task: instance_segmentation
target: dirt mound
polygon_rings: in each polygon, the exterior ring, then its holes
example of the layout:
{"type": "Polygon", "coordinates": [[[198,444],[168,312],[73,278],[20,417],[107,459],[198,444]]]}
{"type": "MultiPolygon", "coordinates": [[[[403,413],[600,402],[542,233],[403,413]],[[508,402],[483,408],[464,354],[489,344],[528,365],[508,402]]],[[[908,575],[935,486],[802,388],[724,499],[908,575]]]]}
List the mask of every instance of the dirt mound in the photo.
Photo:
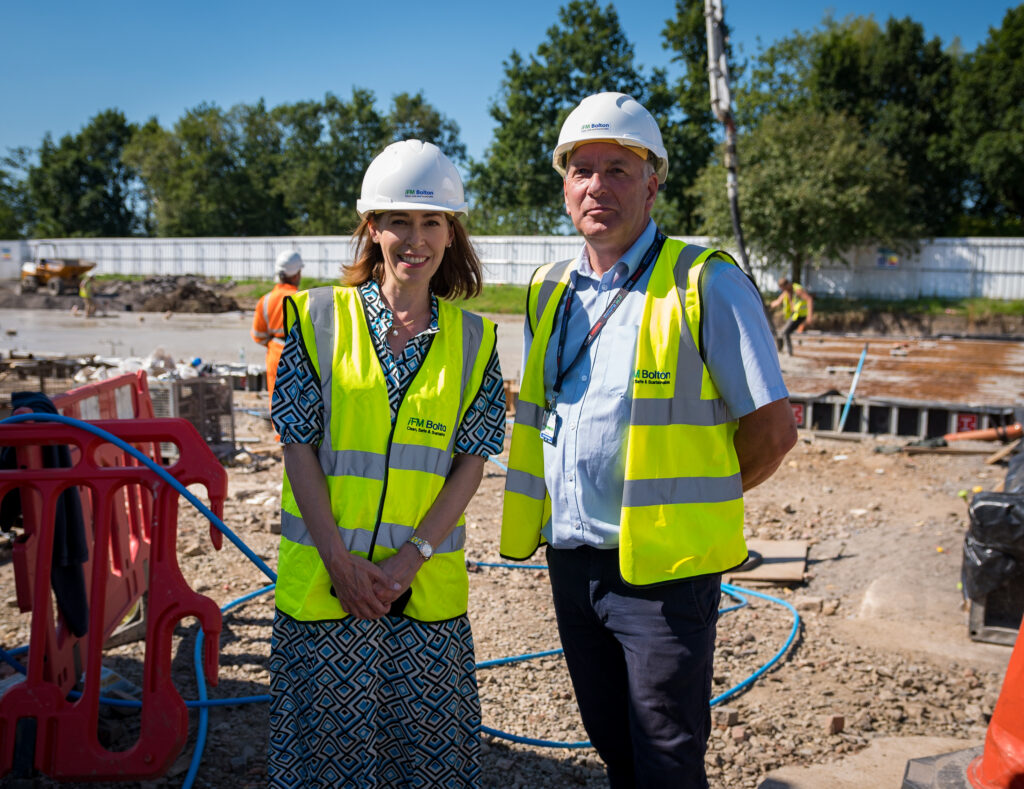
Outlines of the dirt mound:
{"type": "Polygon", "coordinates": [[[163,312],[170,311],[186,313],[216,313],[238,311],[240,307],[235,299],[223,292],[231,287],[231,283],[218,283],[196,277],[181,276],[183,277],[156,277],[145,280],[134,297],[141,305],[135,309],[147,312],[163,312]]]}
{"type": "MultiPolygon", "coordinates": [[[[95,297],[99,308],[109,312],[133,311],[138,312],[218,313],[238,311],[245,308],[230,294],[235,285],[232,281],[222,282],[193,275],[177,276],[157,276],[135,281],[121,280],[99,281],[95,289],[95,297]]],[[[56,296],[46,292],[18,295],[13,282],[0,283],[0,308],[37,309],[68,309],[82,302],[76,293],[56,296]]]]}

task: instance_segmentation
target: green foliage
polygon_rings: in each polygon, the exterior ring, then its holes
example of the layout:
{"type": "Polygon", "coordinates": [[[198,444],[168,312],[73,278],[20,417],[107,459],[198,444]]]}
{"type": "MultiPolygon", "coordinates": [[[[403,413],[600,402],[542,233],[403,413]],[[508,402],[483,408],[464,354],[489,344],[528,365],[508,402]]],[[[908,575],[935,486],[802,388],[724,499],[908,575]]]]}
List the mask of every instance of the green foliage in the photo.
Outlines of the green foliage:
{"type": "MultiPolygon", "coordinates": [[[[671,234],[686,235],[695,233],[699,222],[696,202],[689,192],[700,172],[709,162],[715,150],[717,123],[711,111],[708,78],[707,48],[703,0],[676,0],[675,17],[667,21],[662,31],[663,47],[673,53],[672,62],[683,71],[670,89],[665,82],[665,75],[657,70],[648,84],[648,100],[646,105],[658,121],[670,162],[669,177],[658,197],[652,214],[662,229],[671,234]]],[[[732,76],[740,72],[733,61],[731,46],[725,43],[732,76]]],[[[728,25],[723,29],[723,37],[728,41],[728,25]]]]}
{"type": "Polygon", "coordinates": [[[820,36],[810,79],[815,106],[823,110],[846,113],[857,120],[868,135],[905,163],[905,174],[912,188],[906,192],[908,217],[929,236],[948,234],[960,211],[964,168],[959,146],[951,145],[951,108],[956,60],[942,49],[940,39],[925,40],[923,26],[909,19],[888,19],[883,31],[871,20],[856,17],[842,24],[831,23],[820,36]]]}
{"type": "Polygon", "coordinates": [[[524,314],[526,302],[527,287],[522,285],[506,284],[485,284],[480,295],[476,298],[455,302],[462,308],[478,313],[507,314],[524,314]]]}
{"type": "Polygon", "coordinates": [[[38,153],[38,164],[29,168],[27,179],[28,198],[32,214],[32,234],[36,237],[82,237],[131,236],[145,231],[144,221],[136,211],[137,193],[137,172],[121,158],[138,127],[128,123],[121,111],[110,109],[99,113],[76,135],[65,135],[57,144],[46,134],[38,153]]]}
{"type": "Polygon", "coordinates": [[[499,99],[491,105],[489,112],[495,123],[494,138],[482,161],[473,161],[469,183],[473,210],[466,228],[474,234],[550,234],[568,229],[559,175],[550,166],[562,122],[584,96],[603,91],[621,91],[644,103],[648,85],[634,65],[633,47],[620,27],[618,16],[611,3],[603,8],[594,0],[573,0],[558,11],[558,24],[551,26],[535,54],[524,59],[515,49],[505,61],[499,99]]]}
{"type": "MultiPolygon", "coordinates": [[[[803,266],[823,260],[840,260],[853,248],[871,243],[906,250],[908,238],[916,238],[912,217],[907,217],[905,207],[910,201],[902,162],[890,156],[879,142],[863,135],[856,121],[844,115],[804,111],[766,116],[755,130],[739,139],[739,156],[744,165],[741,178],[740,202],[745,234],[754,258],[762,258],[769,264],[788,263],[792,280],[799,281],[803,266]]],[[[721,240],[731,236],[731,218],[726,194],[724,166],[717,164],[704,170],[693,190],[703,216],[702,231],[721,240]]]]}
{"type": "Polygon", "coordinates": [[[751,130],[766,118],[776,114],[797,112],[840,113],[855,119],[865,134],[903,163],[907,187],[901,190],[907,203],[904,214],[910,222],[901,234],[908,236],[915,232],[931,235],[949,234],[960,212],[964,164],[956,146],[952,144],[950,115],[956,64],[955,56],[943,50],[939,39],[925,40],[922,26],[909,19],[889,19],[883,31],[872,18],[850,17],[839,23],[827,17],[822,28],[810,33],[797,33],[772,45],[758,57],[749,83],[741,93],[741,126],[751,130]]]}
{"type": "Polygon", "coordinates": [[[964,151],[969,168],[967,209],[961,232],[976,234],[1024,235],[1024,4],[1007,11],[1000,29],[990,29],[989,37],[965,62],[957,84],[953,115],[955,123],[955,145],[964,151]]]}
{"type": "Polygon", "coordinates": [[[12,240],[26,237],[28,229],[29,213],[27,186],[23,177],[18,177],[17,173],[27,171],[28,150],[23,149],[11,151],[11,155],[0,160],[0,198],[0,239],[12,240]]]}
{"type": "Polygon", "coordinates": [[[268,109],[262,101],[254,105],[238,105],[228,111],[205,104],[187,112],[170,131],[151,120],[136,136],[125,157],[142,172],[154,209],[154,220],[159,236],[255,236],[348,234],[357,224],[355,205],[365,170],[378,152],[391,142],[411,136],[434,142],[456,160],[466,157],[457,126],[426,102],[422,94],[397,94],[387,116],[377,111],[373,92],[356,88],[348,102],[328,93],[322,101],[304,101],[268,109]]]}
{"type": "Polygon", "coordinates": [[[376,154],[389,142],[386,119],[376,110],[372,92],[355,88],[348,102],[328,93],[322,102],[308,101],[279,107],[277,113],[285,138],[282,155],[282,168],[275,185],[287,205],[290,232],[310,235],[349,233],[357,224],[355,202],[359,195],[363,173],[376,154]]]}

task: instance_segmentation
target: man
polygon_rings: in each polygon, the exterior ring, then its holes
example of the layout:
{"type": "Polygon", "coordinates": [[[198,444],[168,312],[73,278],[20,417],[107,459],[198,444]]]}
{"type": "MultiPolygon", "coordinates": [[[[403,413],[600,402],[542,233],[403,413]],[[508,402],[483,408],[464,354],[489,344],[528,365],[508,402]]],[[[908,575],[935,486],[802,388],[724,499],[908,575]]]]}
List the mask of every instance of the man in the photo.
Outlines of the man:
{"type": "Polygon", "coordinates": [[[525,361],[510,454],[500,551],[508,559],[526,560],[544,540],[559,631],[584,726],[606,766],[611,787],[707,787],[703,760],[710,728],[709,703],[721,573],[745,561],[742,492],[769,478],[796,440],[796,431],[773,342],[757,290],[727,254],[664,238],[649,216],[669,164],[656,121],[637,101],[621,93],[602,93],[585,98],[564,122],[552,163],[562,176],[566,210],[585,241],[578,258],[539,268],[529,288],[525,361]]]}
{"type": "Polygon", "coordinates": [[[283,308],[284,298],[297,292],[301,280],[302,260],[297,252],[285,250],[278,255],[275,262],[275,271],[278,282],[270,292],[261,297],[255,308],[251,336],[256,343],[266,346],[266,369],[268,396],[268,403],[272,403],[277,368],[285,340],[285,332],[283,308]]]}
{"type": "Polygon", "coordinates": [[[795,283],[786,277],[782,277],[777,281],[781,291],[778,297],[770,303],[770,308],[774,310],[781,304],[784,310],[784,318],[786,322],[782,332],[782,336],[789,356],[793,355],[791,336],[793,332],[802,333],[805,327],[811,324],[813,317],[813,299],[810,293],[799,283],[795,283]]]}

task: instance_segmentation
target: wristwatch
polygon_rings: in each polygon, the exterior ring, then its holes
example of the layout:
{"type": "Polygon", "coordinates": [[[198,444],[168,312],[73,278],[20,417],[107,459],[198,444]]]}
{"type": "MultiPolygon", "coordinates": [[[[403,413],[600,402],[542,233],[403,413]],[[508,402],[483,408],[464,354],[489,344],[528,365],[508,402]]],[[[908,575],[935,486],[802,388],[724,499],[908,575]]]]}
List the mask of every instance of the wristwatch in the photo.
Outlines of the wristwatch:
{"type": "Polygon", "coordinates": [[[422,557],[425,561],[430,559],[433,554],[433,549],[430,543],[426,540],[414,535],[409,538],[407,542],[411,543],[419,552],[422,557]]]}

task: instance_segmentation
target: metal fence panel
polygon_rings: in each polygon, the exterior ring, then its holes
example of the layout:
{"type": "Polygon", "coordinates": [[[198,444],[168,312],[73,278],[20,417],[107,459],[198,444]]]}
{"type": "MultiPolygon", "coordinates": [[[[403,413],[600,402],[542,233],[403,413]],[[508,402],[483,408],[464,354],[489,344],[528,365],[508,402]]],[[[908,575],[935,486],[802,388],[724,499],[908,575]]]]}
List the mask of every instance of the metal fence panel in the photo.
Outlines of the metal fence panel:
{"type": "MultiPolygon", "coordinates": [[[[97,273],[145,276],[193,274],[221,278],[273,280],[273,261],[279,252],[292,248],[303,256],[306,277],[324,280],[337,279],[343,267],[352,261],[353,247],[349,236],[301,236],[240,238],[52,239],[0,242],[0,277],[15,278],[21,262],[40,254],[48,256],[83,258],[97,262],[97,273]]],[[[927,297],[957,298],[1024,299],[1024,238],[941,238],[921,242],[919,252],[908,256],[878,247],[853,250],[847,262],[827,262],[806,272],[803,284],[816,294],[855,298],[908,299],[927,297]]],[[[471,239],[483,264],[485,281],[490,284],[526,284],[537,265],[577,256],[582,240],[574,236],[478,236],[471,239]]],[[[755,278],[764,293],[776,292],[776,278],[787,269],[777,264],[754,260],[755,278]]],[[[688,242],[708,245],[707,237],[678,237],[688,242]]]]}

